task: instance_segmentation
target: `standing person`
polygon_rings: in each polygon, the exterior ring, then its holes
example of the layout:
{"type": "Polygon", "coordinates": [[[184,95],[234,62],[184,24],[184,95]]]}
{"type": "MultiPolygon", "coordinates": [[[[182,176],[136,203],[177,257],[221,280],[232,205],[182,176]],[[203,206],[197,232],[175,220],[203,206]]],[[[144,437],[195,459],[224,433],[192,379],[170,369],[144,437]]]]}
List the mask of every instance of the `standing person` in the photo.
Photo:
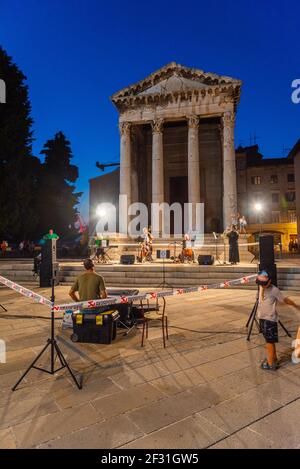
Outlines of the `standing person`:
{"type": "Polygon", "coordinates": [[[19,244],[19,251],[22,256],[24,252],[24,243],[22,240],[19,244]]]}
{"type": "Polygon", "coordinates": [[[259,286],[259,294],[257,314],[259,319],[260,329],[266,341],[266,350],[267,358],[262,362],[261,367],[264,370],[272,370],[274,371],[279,367],[276,350],[276,344],[278,341],[278,321],[277,304],[278,302],[287,304],[287,305],[295,307],[300,311],[300,306],[296,305],[292,300],[284,296],[280,290],[271,283],[270,275],[266,270],[262,270],[258,274],[256,282],[259,286]]]}
{"type": "Polygon", "coordinates": [[[6,250],[7,252],[8,245],[7,241],[3,240],[0,246],[1,247],[2,255],[5,256],[6,254],[6,250]]]}
{"type": "Polygon", "coordinates": [[[246,234],[246,231],[247,221],[244,215],[239,218],[240,232],[242,234],[246,234]]]}
{"type": "Polygon", "coordinates": [[[152,233],[152,228],[153,227],[149,226],[148,231],[149,247],[150,252],[149,259],[152,263],[153,259],[153,243],[154,237],[152,233]]]}
{"type": "Polygon", "coordinates": [[[49,229],[49,232],[43,236],[44,241],[45,240],[50,239],[54,239],[58,240],[59,238],[59,236],[55,233],[53,229],[49,229]]]}
{"type": "Polygon", "coordinates": [[[232,225],[232,229],[231,230],[227,235],[227,236],[229,240],[229,261],[232,265],[236,265],[239,261],[240,263],[239,250],[238,243],[239,235],[235,225],[232,225]]]}
{"type": "Polygon", "coordinates": [[[231,225],[233,225],[237,227],[237,224],[238,226],[240,216],[239,213],[233,213],[231,216],[231,225]]]}
{"type": "Polygon", "coordinates": [[[103,277],[95,272],[94,268],[94,264],[92,260],[88,258],[89,259],[85,259],[83,264],[86,271],[78,277],[71,288],[69,292],[70,297],[76,302],[83,301],[87,301],[95,299],[103,299],[107,298],[107,294],[105,284],[103,277]],[[79,298],[77,295],[78,292],[79,298]]]}

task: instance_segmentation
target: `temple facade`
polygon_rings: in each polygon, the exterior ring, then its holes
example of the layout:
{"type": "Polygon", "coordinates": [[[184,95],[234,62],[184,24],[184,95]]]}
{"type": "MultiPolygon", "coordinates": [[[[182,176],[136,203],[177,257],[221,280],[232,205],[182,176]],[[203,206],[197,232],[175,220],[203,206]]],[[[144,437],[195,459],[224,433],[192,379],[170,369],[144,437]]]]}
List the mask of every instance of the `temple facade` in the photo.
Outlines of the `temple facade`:
{"type": "Polygon", "coordinates": [[[201,70],[187,67],[172,62],[135,84],[127,87],[114,94],[111,98],[119,113],[120,145],[120,175],[119,188],[120,194],[127,195],[128,203],[137,202],[145,202],[151,214],[151,203],[199,203],[204,202],[205,232],[222,232],[224,228],[231,225],[232,219],[237,214],[237,189],[234,132],[236,112],[240,96],[241,81],[230,77],[207,73],[201,70]]]}

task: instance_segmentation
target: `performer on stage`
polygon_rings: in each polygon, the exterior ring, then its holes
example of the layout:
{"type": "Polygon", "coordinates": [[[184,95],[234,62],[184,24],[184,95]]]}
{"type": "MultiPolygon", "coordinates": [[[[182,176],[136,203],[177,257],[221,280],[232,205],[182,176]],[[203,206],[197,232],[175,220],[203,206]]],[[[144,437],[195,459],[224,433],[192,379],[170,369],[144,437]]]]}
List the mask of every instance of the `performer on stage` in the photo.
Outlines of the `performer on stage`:
{"type": "Polygon", "coordinates": [[[231,230],[227,235],[227,236],[229,240],[229,261],[232,265],[236,265],[240,261],[239,252],[239,248],[238,243],[239,235],[235,225],[232,225],[232,229],[231,230]]]}
{"type": "Polygon", "coordinates": [[[146,227],[144,227],[143,230],[143,242],[141,248],[141,261],[146,260],[150,262],[154,261],[153,260],[152,255],[152,242],[154,238],[150,230],[146,227]]]}
{"type": "Polygon", "coordinates": [[[182,253],[179,257],[179,258],[181,261],[182,262],[186,261],[190,262],[194,262],[194,252],[192,248],[192,243],[190,235],[187,233],[185,234],[184,235],[182,245],[183,246],[182,253]]]}

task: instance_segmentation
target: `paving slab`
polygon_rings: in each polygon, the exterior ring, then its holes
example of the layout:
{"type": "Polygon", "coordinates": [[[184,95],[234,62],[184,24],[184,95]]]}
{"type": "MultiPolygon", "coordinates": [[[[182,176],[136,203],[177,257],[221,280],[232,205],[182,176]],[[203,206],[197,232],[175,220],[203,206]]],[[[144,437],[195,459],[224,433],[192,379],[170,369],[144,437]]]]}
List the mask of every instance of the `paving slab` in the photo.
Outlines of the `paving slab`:
{"type": "Polygon", "coordinates": [[[19,425],[13,426],[13,431],[15,435],[18,447],[25,448],[31,448],[55,438],[63,436],[81,428],[86,427],[102,420],[91,404],[83,404],[78,407],[74,401],[74,407],[60,412],[56,412],[50,415],[41,416],[19,425]]]}
{"type": "MultiPolygon", "coordinates": [[[[297,424],[300,381],[300,367],[291,363],[291,340],[281,333],[278,353],[282,360],[282,367],[276,372],[266,373],[258,367],[265,353],[263,337],[255,332],[247,342],[245,323],[253,305],[256,292],[243,290],[218,290],[167,299],[171,334],[166,348],[163,347],[160,330],[153,328],[145,346],[140,348],[141,332],[139,328],[125,338],[121,329],[112,344],[75,344],[70,341],[70,330],[61,330],[61,321],[56,321],[56,333],[61,347],[71,366],[83,379],[83,389],[79,391],[65,369],[53,376],[32,369],[15,393],[10,389],[43,346],[49,333],[49,322],[34,317],[48,314],[49,310],[33,303],[6,289],[0,289],[0,303],[6,297],[10,311],[4,316],[0,314],[0,332],[7,345],[7,363],[0,366],[0,446],[7,448],[74,448],[78,447],[109,448],[233,448],[298,447],[300,439],[297,424]],[[30,318],[14,317],[26,313],[30,318]]],[[[282,320],[295,332],[299,326],[290,309],[284,307],[280,309],[282,320]]],[[[58,301],[68,301],[68,287],[60,286],[56,288],[58,301]]],[[[43,357],[39,364],[49,366],[49,357],[43,357]]],[[[44,289],[44,294],[49,295],[49,289],[44,289]]]]}
{"type": "Polygon", "coordinates": [[[76,431],[71,434],[63,436],[40,446],[41,449],[48,449],[55,448],[59,449],[74,448],[80,448],[84,449],[89,448],[116,448],[135,440],[142,436],[144,434],[125,416],[118,416],[108,421],[89,426],[88,428],[76,431]]]}
{"type": "Polygon", "coordinates": [[[210,423],[208,423],[198,415],[194,415],[175,423],[144,437],[145,438],[138,439],[124,446],[124,448],[133,449],[143,448],[158,449],[168,449],[175,448],[179,449],[198,448],[205,448],[227,435],[221,429],[210,423]]]}

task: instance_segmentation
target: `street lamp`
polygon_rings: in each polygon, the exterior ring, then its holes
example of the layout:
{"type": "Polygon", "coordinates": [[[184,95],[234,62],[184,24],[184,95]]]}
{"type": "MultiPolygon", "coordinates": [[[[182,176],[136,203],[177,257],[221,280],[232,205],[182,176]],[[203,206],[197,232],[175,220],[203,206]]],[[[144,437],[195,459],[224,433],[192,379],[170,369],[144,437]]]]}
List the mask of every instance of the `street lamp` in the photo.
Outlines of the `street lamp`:
{"type": "Polygon", "coordinates": [[[261,216],[263,207],[261,203],[257,202],[259,203],[256,203],[254,207],[256,212],[259,217],[260,223],[260,231],[262,234],[262,221],[261,216]]]}

